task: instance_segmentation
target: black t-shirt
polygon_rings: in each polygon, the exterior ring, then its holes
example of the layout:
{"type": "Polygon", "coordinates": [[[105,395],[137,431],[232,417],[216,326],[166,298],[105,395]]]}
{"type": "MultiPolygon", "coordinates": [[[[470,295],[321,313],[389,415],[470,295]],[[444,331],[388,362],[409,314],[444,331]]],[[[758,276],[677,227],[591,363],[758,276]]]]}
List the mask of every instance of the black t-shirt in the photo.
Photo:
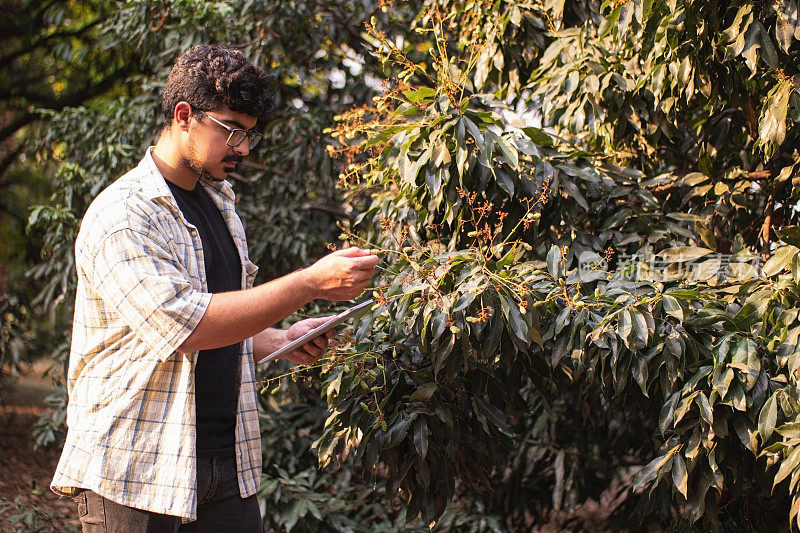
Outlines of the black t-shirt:
{"type": "MultiPolygon", "coordinates": [[[[240,377],[240,347],[238,343],[220,348],[200,351],[195,370],[195,392],[197,443],[197,455],[203,457],[233,455],[235,448],[235,429],[240,377]]],[[[208,289],[211,294],[241,289],[241,262],[232,238],[222,216],[217,207],[199,183],[190,192],[168,181],[166,181],[187,221],[197,228],[201,242],[208,289]]]]}

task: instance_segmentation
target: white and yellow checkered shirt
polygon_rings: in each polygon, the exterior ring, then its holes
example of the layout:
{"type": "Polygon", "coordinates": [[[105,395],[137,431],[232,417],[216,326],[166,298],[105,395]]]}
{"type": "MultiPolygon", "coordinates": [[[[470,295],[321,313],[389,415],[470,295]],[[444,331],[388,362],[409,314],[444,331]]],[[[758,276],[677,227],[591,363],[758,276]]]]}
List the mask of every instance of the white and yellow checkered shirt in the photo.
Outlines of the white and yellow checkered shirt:
{"type": "MultiPolygon", "coordinates": [[[[184,219],[149,150],[138,166],[114,182],[93,201],[83,220],[76,242],[77,292],[68,377],[67,438],[51,487],[57,493],[70,495],[78,488],[86,488],[123,505],[195,520],[198,495],[196,486],[195,365],[197,354],[185,355],[175,351],[199,323],[209,303],[201,242],[197,230],[184,219]]],[[[252,360],[252,338],[241,343],[241,382],[235,433],[239,488],[242,498],[257,493],[261,473],[261,451],[254,366],[252,360]]],[[[242,264],[241,287],[251,288],[257,269],[249,260],[244,230],[234,208],[234,194],[228,183],[201,182],[220,210],[238,250],[242,264]]]]}

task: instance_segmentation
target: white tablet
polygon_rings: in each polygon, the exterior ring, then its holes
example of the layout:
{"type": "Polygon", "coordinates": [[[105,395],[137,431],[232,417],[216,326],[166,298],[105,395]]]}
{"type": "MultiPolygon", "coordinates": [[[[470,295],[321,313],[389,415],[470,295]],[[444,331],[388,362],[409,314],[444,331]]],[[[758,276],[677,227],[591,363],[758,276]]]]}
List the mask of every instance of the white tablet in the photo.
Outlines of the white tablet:
{"type": "Polygon", "coordinates": [[[373,300],[369,299],[342,312],[333,316],[328,320],[295,340],[285,345],[274,352],[259,360],[258,363],[264,363],[283,356],[291,352],[330,330],[335,327],[361,310],[373,304],[373,300]]]}

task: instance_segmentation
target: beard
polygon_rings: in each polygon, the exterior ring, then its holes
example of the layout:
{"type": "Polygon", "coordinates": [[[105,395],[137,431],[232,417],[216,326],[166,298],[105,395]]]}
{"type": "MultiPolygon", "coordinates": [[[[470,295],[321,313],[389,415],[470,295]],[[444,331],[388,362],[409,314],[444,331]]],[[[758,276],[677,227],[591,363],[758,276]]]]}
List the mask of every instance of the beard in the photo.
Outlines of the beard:
{"type": "Polygon", "coordinates": [[[217,182],[222,181],[221,179],[217,179],[209,170],[204,167],[196,160],[190,157],[184,157],[182,161],[183,165],[189,168],[197,174],[198,178],[217,182]]]}
{"type": "MultiPolygon", "coordinates": [[[[215,177],[213,173],[203,164],[197,156],[193,146],[191,144],[188,148],[186,155],[182,156],[181,161],[182,165],[187,167],[197,174],[198,178],[214,182],[220,182],[225,180],[227,176],[220,178],[215,177]]],[[[243,160],[243,157],[237,154],[229,154],[222,158],[221,163],[230,162],[238,164],[243,160]]]]}

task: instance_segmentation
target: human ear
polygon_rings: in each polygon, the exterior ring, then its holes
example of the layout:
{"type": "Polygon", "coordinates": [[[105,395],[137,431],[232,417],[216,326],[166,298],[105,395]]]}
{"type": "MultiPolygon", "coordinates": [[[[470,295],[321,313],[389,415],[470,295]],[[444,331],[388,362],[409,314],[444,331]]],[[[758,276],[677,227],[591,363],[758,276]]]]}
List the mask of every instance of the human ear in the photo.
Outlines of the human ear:
{"type": "Polygon", "coordinates": [[[188,129],[189,125],[189,120],[191,116],[192,112],[192,108],[189,102],[181,101],[176,104],[174,111],[173,117],[173,121],[179,128],[184,129],[188,129]]]}

